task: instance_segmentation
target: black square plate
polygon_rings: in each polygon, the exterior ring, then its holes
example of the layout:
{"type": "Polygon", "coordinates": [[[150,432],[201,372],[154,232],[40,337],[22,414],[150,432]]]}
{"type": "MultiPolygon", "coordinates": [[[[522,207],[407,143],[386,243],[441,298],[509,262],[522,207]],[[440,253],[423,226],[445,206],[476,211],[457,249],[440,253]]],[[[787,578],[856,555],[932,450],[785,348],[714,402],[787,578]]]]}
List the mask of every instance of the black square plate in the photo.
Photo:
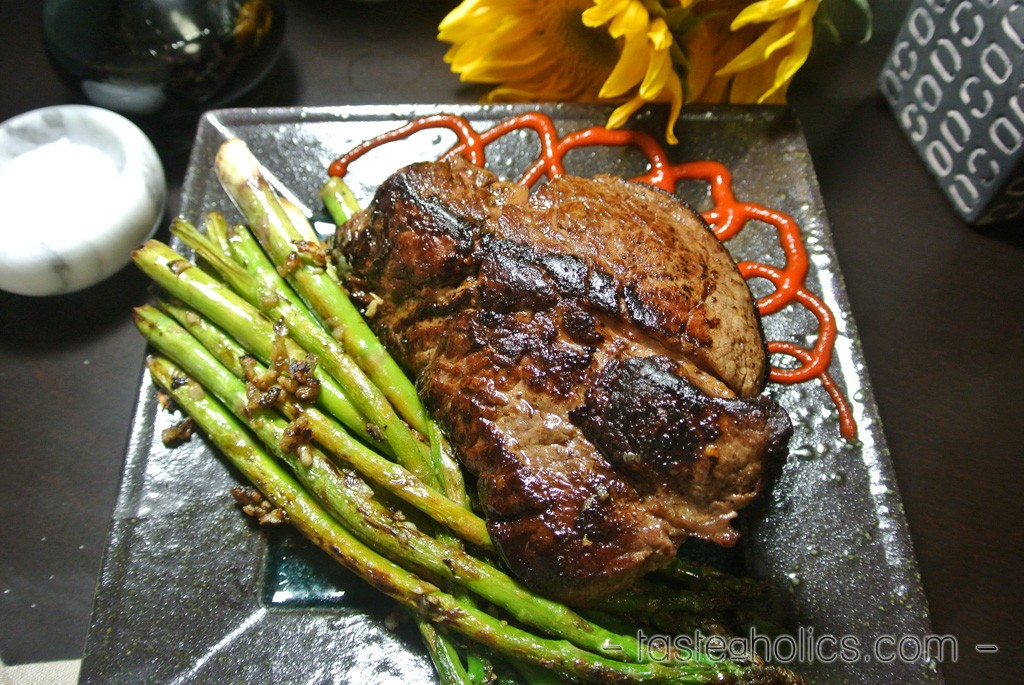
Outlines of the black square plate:
{"type": "MultiPolygon", "coordinates": [[[[143,375],[120,492],[102,572],[81,677],[82,683],[417,683],[434,681],[432,669],[414,634],[385,627],[392,604],[285,531],[259,532],[241,515],[227,491],[239,479],[202,439],[167,450],[159,434],[176,420],[158,407],[154,385],[143,375]]],[[[837,406],[819,379],[798,383],[771,383],[768,391],[788,409],[795,425],[791,456],[769,497],[744,517],[744,550],[749,571],[770,579],[794,632],[791,666],[819,683],[941,683],[937,662],[907,648],[902,659],[895,650],[901,638],[922,639],[930,633],[926,606],[895,481],[812,165],[798,122],[788,108],[716,107],[685,109],[677,129],[681,143],[669,152],[670,161],[715,160],[731,171],[734,196],[779,211],[799,224],[807,257],[806,292],[834,315],[837,333],[827,371],[837,393],[848,401],[856,438],[842,437],[837,406]],[[857,649],[841,654],[836,646],[841,638],[857,649]]],[[[276,177],[313,208],[329,162],[361,142],[415,118],[444,112],[463,116],[479,133],[527,109],[520,106],[416,106],[211,111],[201,119],[184,188],[183,213],[195,223],[215,208],[240,220],[214,176],[212,159],[222,140],[241,137],[276,177]]],[[[364,202],[382,179],[405,163],[438,157],[456,141],[450,131],[433,129],[382,147],[353,166],[347,180],[364,202]]],[[[632,177],[645,171],[647,159],[632,148],[598,146],[567,153],[566,170],[582,176],[603,171],[632,177]]],[[[796,300],[763,320],[768,338],[811,349],[819,339],[818,316],[796,300]]],[[[775,227],[757,219],[725,243],[736,258],[782,267],[787,261],[775,227]]],[[[541,149],[534,131],[504,135],[488,147],[488,166],[502,177],[516,178],[541,149]]],[[[537,108],[552,119],[560,136],[605,122],[608,108],[558,105],[537,108]]],[[[706,181],[684,181],[677,191],[699,210],[710,211],[714,199],[706,181]]],[[[664,127],[655,114],[643,114],[630,125],[658,134],[664,127]]],[[[771,293],[768,280],[753,277],[750,285],[758,297],[771,293]]],[[[793,356],[776,353],[772,362],[782,370],[796,367],[793,356]]]]}

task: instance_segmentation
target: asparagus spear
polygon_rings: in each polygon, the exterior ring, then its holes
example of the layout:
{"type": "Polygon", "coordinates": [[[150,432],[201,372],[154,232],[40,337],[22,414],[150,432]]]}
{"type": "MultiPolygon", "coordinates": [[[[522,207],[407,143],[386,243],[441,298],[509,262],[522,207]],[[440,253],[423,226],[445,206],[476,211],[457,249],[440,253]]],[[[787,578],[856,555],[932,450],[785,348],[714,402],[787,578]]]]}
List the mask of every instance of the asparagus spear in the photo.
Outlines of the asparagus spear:
{"type": "MultiPolygon", "coordinates": [[[[218,271],[223,278],[251,304],[259,308],[268,318],[282,322],[302,348],[316,356],[321,366],[341,385],[360,411],[376,428],[390,446],[401,463],[426,482],[432,482],[436,479],[428,463],[429,447],[397,414],[383,393],[363,372],[325,329],[309,313],[303,306],[297,304],[279,288],[287,286],[282,282],[261,283],[223,254],[189,222],[179,218],[172,223],[171,231],[218,271]]],[[[276,272],[259,271],[262,275],[279,280],[276,272]]]]}
{"type": "Polygon", "coordinates": [[[432,662],[437,672],[442,685],[473,685],[474,681],[463,664],[457,649],[453,642],[446,639],[438,630],[436,626],[421,616],[416,615],[418,629],[426,646],[432,662]]]}
{"type": "Polygon", "coordinates": [[[657,575],[691,592],[706,596],[727,597],[734,602],[759,602],[767,599],[769,591],[768,585],[762,579],[736,576],[721,570],[709,564],[684,557],[676,557],[669,565],[657,571],[657,575]]]}
{"type": "MultiPolygon", "coordinates": [[[[466,504],[465,483],[459,466],[448,450],[436,423],[428,418],[426,439],[430,446],[429,451],[421,455],[423,462],[420,466],[419,472],[434,474],[431,483],[439,487],[442,493],[456,501],[466,504]]],[[[244,226],[238,225],[228,231],[227,247],[234,259],[240,264],[244,264],[247,271],[266,288],[274,292],[293,293],[291,289],[268,258],[250,231],[244,226]]],[[[288,297],[298,308],[303,306],[292,296],[288,297]]],[[[285,204],[286,211],[292,205],[285,204]]]]}
{"type": "Polygon", "coordinates": [[[242,140],[233,139],[225,142],[218,152],[215,161],[215,171],[225,190],[239,208],[262,245],[275,264],[291,263],[295,268],[288,274],[288,278],[307,302],[338,335],[346,350],[392,402],[404,418],[419,431],[426,433],[429,419],[419,400],[415,388],[369,328],[339,283],[315,265],[291,257],[297,250],[296,242],[304,242],[306,237],[295,228],[273,189],[260,170],[259,164],[242,140]]]}
{"type": "MultiPolygon", "coordinates": [[[[272,363],[274,353],[273,344],[277,334],[272,323],[255,307],[244,300],[222,283],[214,279],[167,246],[155,240],[149,240],[131,253],[134,263],[158,285],[171,295],[189,304],[227,332],[253,355],[265,363],[272,363]]],[[[391,450],[368,430],[366,418],[336,381],[318,368],[314,373],[322,385],[318,400],[328,412],[361,438],[386,450],[391,450]]],[[[306,353],[289,339],[284,338],[285,351],[291,358],[302,358],[306,353]]]]}
{"type": "MultiPolygon", "coordinates": [[[[287,311],[280,314],[295,333],[300,316],[305,330],[318,330],[316,318],[307,315],[307,309],[278,272],[294,271],[297,253],[290,254],[287,263],[273,265],[252,235],[244,226],[237,226],[226,236],[218,217],[211,217],[208,226],[215,229],[215,237],[220,239],[218,256],[184,225],[178,227],[180,236],[209,259],[242,291],[239,280],[217,257],[229,254],[255,281],[269,292],[285,297],[288,302],[287,311]]],[[[465,506],[466,498],[461,471],[450,456],[441,451],[443,443],[432,421],[428,421],[430,448],[425,452],[417,452],[418,443],[397,444],[395,435],[385,433],[403,463],[441,488],[442,492],[465,506]]],[[[440,502],[432,503],[432,515],[467,540],[491,550],[485,524],[475,516],[451,510],[452,500],[437,496],[440,502]]],[[[446,636],[434,633],[430,638],[431,653],[443,678],[459,682],[460,674],[449,657],[457,652],[446,636]]],[[[289,202],[281,199],[284,216],[304,241],[292,241],[305,247],[319,246],[315,232],[302,213],[289,202]]],[[[316,420],[316,425],[311,427],[321,443],[341,453],[350,447],[350,440],[339,446],[337,441],[348,437],[331,427],[324,416],[312,413],[303,420],[316,420]]],[[[352,386],[353,378],[362,380],[362,376],[354,370],[339,377],[346,381],[345,385],[357,394],[364,385],[352,386]]],[[[328,261],[324,258],[318,266],[325,267],[331,282],[337,282],[337,275],[328,261]]],[[[421,484],[417,482],[400,494],[406,500],[417,493],[421,484]]],[[[457,545],[458,539],[442,527],[440,538],[457,545]]],[[[345,362],[347,358],[337,353],[328,357],[329,361],[345,362]]],[[[261,304],[268,300],[249,296],[250,301],[261,304]]],[[[307,345],[312,344],[306,334],[299,337],[307,345]]],[[[470,666],[476,663],[475,655],[468,654],[470,666]]],[[[330,341],[324,341],[327,351],[334,349],[330,341]]],[[[390,418],[386,414],[375,418],[390,418]]]]}
{"type": "Polygon", "coordinates": [[[202,391],[201,386],[168,360],[157,356],[147,360],[151,375],[193,419],[199,427],[243,475],[261,490],[268,500],[286,513],[287,520],[308,538],[348,568],[403,605],[432,621],[506,656],[596,682],[704,684],[714,682],[772,682],[766,679],[754,679],[773,675],[774,669],[723,662],[628,663],[598,656],[564,641],[539,637],[485,613],[471,603],[450,594],[390,561],[355,538],[312,497],[255,442],[241,424],[220,405],[202,391]]]}
{"type": "Polygon", "coordinates": [[[206,236],[219,247],[220,251],[225,254],[230,254],[230,249],[228,243],[228,234],[229,228],[226,220],[222,214],[218,212],[211,212],[207,215],[204,227],[206,236]]]}
{"type": "MultiPolygon", "coordinates": [[[[243,214],[272,262],[284,272],[302,298],[341,343],[345,350],[392,404],[398,413],[423,435],[441,435],[430,427],[434,423],[423,407],[413,384],[373,333],[334,275],[325,270],[328,263],[325,255],[316,255],[319,244],[308,241],[309,231],[298,228],[260,169],[260,165],[242,140],[232,138],[221,145],[215,160],[215,170],[222,185],[243,214]]],[[[433,460],[429,467],[444,493],[458,501],[466,501],[465,489],[460,470],[447,444],[442,440],[428,455],[433,460]]],[[[414,469],[419,475],[424,476],[427,469],[414,469]]]]}
{"type": "MultiPolygon", "coordinates": [[[[401,466],[381,456],[354,439],[335,421],[314,407],[300,405],[283,394],[278,408],[291,420],[303,417],[316,441],[371,482],[411,505],[471,544],[486,550],[494,549],[483,520],[462,506],[439,493],[401,466]]],[[[181,305],[162,301],[161,306],[174,318],[177,324],[152,306],[142,305],[134,310],[135,325],[152,344],[187,368],[195,375],[202,375],[205,383],[215,383],[225,393],[234,394],[240,401],[245,399],[245,388],[240,379],[245,378],[246,370],[238,359],[245,354],[243,349],[203,317],[181,305]],[[196,367],[206,369],[202,373],[196,367]]],[[[263,373],[265,368],[254,366],[256,373],[263,373]]]]}
{"type": "MultiPolygon", "coordinates": [[[[456,545],[458,538],[447,531],[452,530],[476,545],[493,551],[484,522],[451,500],[425,486],[420,480],[398,467],[391,468],[352,440],[328,418],[317,412],[307,412],[303,418],[318,441],[340,456],[354,457],[364,468],[375,467],[371,480],[382,485],[381,475],[389,477],[386,487],[402,499],[422,508],[426,505],[427,513],[448,528],[440,531],[440,537],[456,545]]],[[[171,228],[209,260],[243,292],[252,285],[235,274],[220,257],[230,256],[267,292],[288,300],[287,312],[281,312],[283,320],[290,323],[293,331],[300,319],[304,330],[320,331],[317,320],[308,314],[303,302],[281,276],[250,232],[242,225],[229,230],[221,217],[212,214],[207,223],[218,242],[216,252],[183,222],[171,228]]],[[[455,493],[461,504],[465,504],[461,473],[453,463],[445,472],[445,465],[438,458],[438,441],[430,440],[429,450],[416,452],[423,445],[411,441],[396,445],[395,436],[385,433],[402,462],[417,471],[421,477],[433,477],[430,484],[439,484],[445,494],[455,493]]],[[[461,662],[452,660],[457,651],[446,635],[431,632],[421,619],[418,623],[443,682],[462,682],[461,662]]],[[[305,245],[318,245],[315,233],[301,212],[290,203],[282,200],[281,204],[293,227],[306,238],[305,245]]],[[[364,378],[358,369],[352,368],[341,376],[355,392],[369,386],[358,384],[364,378]]],[[[337,350],[329,361],[348,362],[348,357],[337,350]]],[[[295,418],[296,410],[293,404],[285,402],[286,413],[295,418]]],[[[334,281],[338,276],[326,262],[328,273],[334,281]]],[[[267,298],[254,299],[250,294],[249,301],[262,304],[267,298]]],[[[325,341],[328,350],[333,350],[333,341],[325,341]]],[[[469,664],[476,664],[475,656],[469,655],[469,664]]],[[[374,418],[391,418],[388,413],[374,418]]],[[[301,339],[310,344],[306,333],[301,339]]]]}
{"type": "Polygon", "coordinates": [[[329,213],[336,224],[340,226],[347,222],[349,218],[360,210],[357,200],[349,187],[341,178],[332,176],[321,188],[319,195],[329,213]]]}

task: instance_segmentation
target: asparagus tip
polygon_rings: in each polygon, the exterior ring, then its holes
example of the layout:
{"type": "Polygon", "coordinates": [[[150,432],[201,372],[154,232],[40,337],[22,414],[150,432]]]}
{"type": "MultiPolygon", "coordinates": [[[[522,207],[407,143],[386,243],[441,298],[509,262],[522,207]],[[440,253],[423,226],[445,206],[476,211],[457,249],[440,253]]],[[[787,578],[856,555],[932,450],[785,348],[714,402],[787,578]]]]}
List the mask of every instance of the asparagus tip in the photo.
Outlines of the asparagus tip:
{"type": "Polygon", "coordinates": [[[258,162],[244,141],[238,138],[231,138],[222,143],[216,155],[215,162],[216,169],[227,177],[228,170],[232,179],[248,179],[262,177],[262,172],[258,162]]]}

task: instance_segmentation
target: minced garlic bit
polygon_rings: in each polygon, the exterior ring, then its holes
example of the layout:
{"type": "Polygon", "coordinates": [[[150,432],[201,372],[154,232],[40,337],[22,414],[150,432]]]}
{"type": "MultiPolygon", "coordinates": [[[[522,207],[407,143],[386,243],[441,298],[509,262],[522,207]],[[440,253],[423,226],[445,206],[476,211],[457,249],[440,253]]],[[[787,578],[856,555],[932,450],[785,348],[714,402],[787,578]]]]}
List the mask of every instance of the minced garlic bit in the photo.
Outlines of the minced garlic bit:
{"type": "Polygon", "coordinates": [[[308,353],[303,360],[292,360],[288,367],[289,376],[297,385],[296,389],[292,391],[296,398],[301,401],[308,402],[315,400],[319,393],[321,385],[319,380],[314,375],[317,363],[316,357],[308,353]]]}
{"type": "Polygon", "coordinates": [[[255,384],[246,383],[246,405],[245,409],[249,412],[259,409],[268,409],[273,407],[281,401],[283,393],[281,387],[276,385],[269,388],[264,392],[261,392],[255,384]]]}
{"type": "Polygon", "coordinates": [[[276,268],[281,277],[286,278],[303,264],[300,254],[297,252],[291,252],[286,258],[284,263],[276,268]]]}
{"type": "Polygon", "coordinates": [[[202,400],[206,397],[205,391],[202,385],[190,379],[187,385],[186,391],[191,399],[198,401],[202,400]]]}
{"type": "Polygon", "coordinates": [[[296,240],[291,242],[296,247],[298,254],[306,256],[313,265],[319,267],[325,267],[327,263],[327,256],[321,243],[303,240],[296,240]]]}
{"type": "Polygon", "coordinates": [[[262,525],[277,525],[283,523],[287,523],[289,519],[286,511],[275,507],[257,489],[247,486],[235,486],[230,489],[230,493],[240,506],[245,514],[255,519],[262,525]]]}
{"type": "MultiPolygon", "coordinates": [[[[308,419],[305,415],[301,415],[295,419],[285,428],[284,433],[279,443],[281,450],[286,453],[298,452],[300,447],[307,446],[312,441],[313,435],[311,426],[308,419]]],[[[311,464],[312,456],[309,455],[310,464],[306,464],[302,452],[298,453],[300,458],[307,467],[311,464]]]]}
{"type": "Polygon", "coordinates": [[[186,417],[171,427],[163,430],[161,433],[161,438],[164,445],[169,448],[173,448],[190,440],[193,432],[194,425],[193,421],[190,417],[186,417]]]}
{"type": "Polygon", "coordinates": [[[170,395],[161,389],[157,391],[157,400],[160,407],[164,410],[172,413],[176,410],[170,395]]]}
{"type": "Polygon", "coordinates": [[[261,308],[266,309],[274,307],[280,302],[280,298],[275,292],[262,292],[260,295],[260,302],[261,308]]]}
{"type": "Polygon", "coordinates": [[[279,372],[277,368],[272,367],[260,372],[257,367],[258,363],[256,359],[249,355],[243,355],[239,359],[246,382],[254,386],[259,390],[264,392],[270,389],[278,378],[279,372]]]}
{"type": "Polygon", "coordinates": [[[167,264],[169,270],[176,275],[178,275],[193,267],[193,264],[187,260],[183,259],[178,259],[172,261],[167,264]]]}
{"type": "Polygon", "coordinates": [[[387,629],[394,632],[399,626],[404,616],[401,610],[396,608],[386,616],[384,620],[384,624],[387,629]]]}
{"type": "Polygon", "coordinates": [[[383,299],[375,293],[369,292],[367,295],[370,300],[365,310],[364,315],[368,318],[373,318],[376,313],[379,306],[383,303],[383,299]]]}
{"type": "Polygon", "coordinates": [[[307,403],[315,401],[319,394],[321,384],[315,373],[317,358],[309,353],[299,361],[288,356],[286,339],[279,331],[272,344],[270,368],[261,371],[256,359],[248,355],[243,356],[239,359],[246,382],[247,403],[246,408],[249,413],[260,408],[269,408],[287,401],[291,397],[297,401],[307,403]]]}

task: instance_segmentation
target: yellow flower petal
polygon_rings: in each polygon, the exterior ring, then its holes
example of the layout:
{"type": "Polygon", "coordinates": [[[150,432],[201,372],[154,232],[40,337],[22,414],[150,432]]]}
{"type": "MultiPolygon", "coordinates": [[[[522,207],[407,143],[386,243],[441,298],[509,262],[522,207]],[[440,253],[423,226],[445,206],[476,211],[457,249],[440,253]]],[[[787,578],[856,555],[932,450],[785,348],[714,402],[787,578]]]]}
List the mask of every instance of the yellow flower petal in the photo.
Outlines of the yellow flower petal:
{"type": "Polygon", "coordinates": [[[611,114],[606,123],[606,127],[612,129],[621,128],[635,112],[648,102],[642,98],[635,97],[615,109],[611,114]]]}
{"type": "Polygon", "coordinates": [[[595,5],[585,10],[582,16],[584,25],[591,27],[598,27],[603,25],[611,20],[623,11],[635,0],[595,0],[595,5]]]}
{"type": "Polygon", "coordinates": [[[621,56],[611,74],[602,86],[599,95],[603,98],[612,98],[620,96],[641,82],[644,77],[647,67],[647,56],[648,50],[646,36],[642,34],[635,34],[626,39],[621,56]]]}
{"type": "MultiPolygon", "coordinates": [[[[605,30],[585,27],[581,15],[596,4],[594,0],[464,0],[439,23],[438,37],[452,44],[444,57],[449,66],[463,81],[498,84],[485,98],[491,101],[505,100],[538,101],[596,99],[601,86],[612,72],[619,54],[615,42],[605,30]]],[[[627,4],[636,0],[601,0],[607,2],[627,4]]]]}
{"type": "Polygon", "coordinates": [[[678,139],[674,133],[674,127],[679,117],[681,111],[683,99],[682,85],[678,75],[672,73],[666,85],[666,90],[670,99],[670,108],[667,126],[665,134],[667,142],[672,145],[678,144],[678,139]]]}
{"type": "Polygon", "coordinates": [[[773,52],[795,40],[795,19],[791,21],[784,20],[773,23],[758,39],[725,66],[717,71],[715,75],[730,75],[756,66],[767,60],[773,52]]]}
{"type": "Polygon", "coordinates": [[[671,60],[667,50],[653,54],[643,81],[640,86],[639,91],[640,96],[650,101],[656,99],[664,88],[670,74],[674,73],[671,60]]]}
{"type": "Polygon", "coordinates": [[[807,59],[813,35],[812,20],[821,0],[464,0],[438,26],[438,37],[453,44],[444,57],[462,80],[494,84],[485,101],[538,100],[616,101],[617,105],[607,125],[621,126],[646,103],[668,103],[669,119],[665,140],[675,143],[673,128],[684,101],[715,102],[782,102],[792,79],[807,59]],[[695,20],[684,22],[685,33],[670,31],[662,11],[678,8],[689,10],[695,20]],[[685,64],[673,59],[680,48],[686,56],[685,64]]]}
{"type": "Polygon", "coordinates": [[[625,35],[641,32],[647,29],[649,18],[649,13],[645,6],[637,0],[634,0],[618,15],[612,20],[608,30],[609,34],[614,38],[619,38],[625,35]]]}
{"type": "Polygon", "coordinates": [[[731,27],[734,31],[751,24],[772,22],[793,13],[803,6],[810,4],[816,8],[820,0],[762,0],[751,4],[742,10],[732,22],[731,27]]]}
{"type": "Polygon", "coordinates": [[[501,6],[489,0],[467,0],[458,6],[441,21],[438,28],[438,38],[446,42],[463,40],[474,35],[473,30],[474,26],[483,23],[490,23],[498,21],[505,14],[501,6]]]}
{"type": "MultiPolygon", "coordinates": [[[[666,126],[665,136],[668,143],[672,145],[678,144],[678,139],[674,133],[674,127],[680,113],[682,105],[682,89],[679,77],[673,74],[666,86],[662,97],[670,103],[669,117],[666,126]]],[[[616,108],[611,114],[606,122],[606,128],[615,129],[623,127],[632,115],[650,101],[640,97],[635,97],[616,108]]]]}
{"type": "Polygon", "coordinates": [[[673,36],[666,23],[660,16],[650,23],[647,33],[647,37],[655,50],[666,50],[673,44],[673,36]]]}
{"type": "Polygon", "coordinates": [[[778,66],[772,88],[765,92],[758,102],[763,104],[769,102],[769,99],[778,94],[781,98],[775,101],[780,102],[784,99],[787,88],[798,71],[802,67],[810,53],[813,42],[813,34],[809,31],[805,31],[798,34],[792,51],[783,57],[778,66]]]}

